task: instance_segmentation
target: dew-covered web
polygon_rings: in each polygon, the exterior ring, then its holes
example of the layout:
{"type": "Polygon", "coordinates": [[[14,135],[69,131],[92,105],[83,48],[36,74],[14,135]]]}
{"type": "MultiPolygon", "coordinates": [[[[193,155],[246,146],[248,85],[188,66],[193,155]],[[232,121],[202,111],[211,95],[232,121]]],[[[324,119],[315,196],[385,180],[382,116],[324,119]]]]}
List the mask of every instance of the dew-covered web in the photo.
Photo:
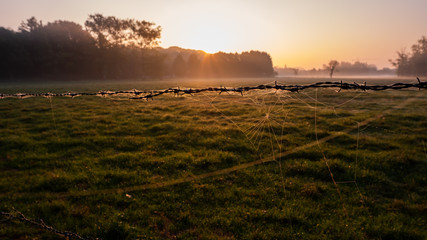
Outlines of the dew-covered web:
{"type": "MultiPolygon", "coordinates": [[[[149,106],[159,112],[182,105],[182,110],[164,114],[179,114],[190,120],[187,125],[195,124],[199,121],[212,120],[220,132],[229,135],[229,139],[238,138],[249,147],[250,157],[232,165],[228,165],[213,169],[200,169],[187,175],[179,173],[175,176],[163,179],[155,179],[151,182],[139,184],[135,183],[90,189],[80,192],[76,191],[56,194],[61,197],[69,197],[105,194],[130,193],[142,190],[157,189],[190,182],[194,182],[229,174],[238,176],[240,172],[258,169],[267,176],[267,180],[253,183],[276,200],[279,208],[288,209],[292,208],[290,200],[296,192],[291,189],[310,195],[310,189],[302,189],[308,184],[316,185],[319,180],[326,182],[338,201],[337,206],[332,203],[335,212],[340,212],[343,218],[352,218],[352,206],[363,206],[367,197],[364,186],[370,183],[365,180],[360,182],[361,175],[366,174],[365,167],[359,163],[369,157],[364,150],[375,136],[371,137],[371,131],[389,132],[398,135],[400,131],[387,126],[386,115],[405,108],[417,95],[406,99],[386,92],[378,97],[375,92],[356,90],[342,90],[338,88],[319,89],[315,88],[294,92],[272,89],[262,89],[240,92],[203,92],[195,94],[174,95],[168,94],[160,96],[154,100],[129,99],[133,94],[117,96],[104,95],[103,103],[113,106],[107,110],[96,109],[100,111],[85,111],[81,114],[72,112],[67,108],[61,109],[61,104],[90,104],[91,101],[75,103],[76,99],[47,96],[46,104],[51,110],[44,113],[50,115],[51,125],[58,141],[62,141],[58,128],[65,121],[83,121],[82,119],[98,120],[103,115],[109,115],[111,110],[132,111],[138,110],[144,112],[145,106],[149,106]],[[292,186],[294,179],[301,176],[306,185],[296,187],[292,186]],[[310,176],[314,171],[305,165],[312,164],[323,169],[310,176]],[[120,109],[123,103],[129,110],[120,109]],[[61,118],[57,112],[67,116],[61,118]],[[354,204],[354,198],[358,198],[358,203],[354,204]]],[[[84,132],[89,128],[98,129],[97,121],[83,125],[77,124],[76,132],[84,132]]],[[[426,145],[423,140],[418,143],[427,160],[426,145]]],[[[138,130],[128,133],[128,137],[138,137],[138,130]]],[[[79,96],[78,98],[90,98],[94,101],[95,96],[79,96]]],[[[263,85],[286,84],[278,82],[270,82],[263,85]]],[[[118,114],[117,117],[125,121],[125,117],[118,114]]],[[[133,120],[131,114],[126,116],[133,120]]],[[[177,172],[185,172],[177,168],[177,172]]],[[[289,219],[292,228],[292,218],[289,219]]],[[[92,106],[81,106],[88,108],[92,106]]]]}
{"type": "MultiPolygon", "coordinates": [[[[193,98],[192,100],[205,104],[205,106],[218,112],[235,128],[241,131],[244,141],[248,142],[257,158],[260,164],[273,161],[279,166],[274,169],[274,174],[280,174],[282,187],[285,188],[284,177],[282,170],[281,160],[276,158],[276,155],[282,152],[283,148],[283,143],[284,127],[286,123],[287,116],[290,110],[286,106],[286,102],[289,98],[289,93],[283,92],[279,94],[274,90],[267,90],[263,91],[256,91],[245,94],[241,96],[238,94],[227,94],[220,95],[216,94],[206,93],[198,98],[193,98]],[[243,113],[245,115],[228,115],[227,113],[234,108],[247,108],[250,107],[250,109],[243,113]]],[[[264,169],[271,182],[274,181],[264,164],[264,169]]],[[[267,183],[257,183],[260,184],[269,184],[267,183]]],[[[276,191],[276,198],[278,196],[276,191]]]]}
{"type": "MultiPolygon", "coordinates": [[[[362,200],[363,196],[357,184],[357,175],[359,152],[359,136],[368,127],[370,122],[376,119],[375,115],[390,108],[390,106],[382,106],[365,116],[357,117],[367,112],[363,105],[363,97],[370,94],[369,92],[356,91],[340,92],[341,89],[304,90],[300,92],[293,92],[271,89],[261,89],[241,93],[231,92],[219,93],[204,92],[192,95],[186,95],[186,101],[204,105],[206,109],[216,111],[242,133],[243,140],[248,142],[261,164],[271,162],[277,164],[277,168],[273,168],[274,174],[280,175],[282,188],[286,188],[283,162],[287,159],[285,155],[290,155],[289,151],[303,151],[309,148],[313,151],[320,151],[323,159],[339,195],[339,184],[354,184],[362,200]],[[328,133],[343,131],[347,134],[355,135],[354,146],[355,151],[353,165],[353,179],[345,179],[335,180],[333,172],[329,166],[327,154],[322,150],[322,145],[335,137],[328,133]],[[328,126],[318,126],[318,121],[324,120],[320,114],[323,110],[334,116],[333,122],[347,122],[337,130],[328,126]],[[324,94],[328,94],[329,98],[318,98],[324,94]],[[319,131],[327,136],[319,137],[319,131]],[[305,136],[311,132],[314,138],[305,136]],[[357,105],[351,104],[358,101],[357,105]],[[294,133],[298,133],[296,139],[294,133]],[[313,148],[313,144],[318,149],[313,148]]],[[[51,109],[50,113],[55,133],[59,140],[53,100],[53,96],[46,96],[51,109]]],[[[133,95],[128,94],[121,96],[104,96],[117,101],[130,101],[126,98],[133,95]]],[[[278,82],[270,82],[263,85],[286,84],[278,82]]],[[[173,96],[165,96],[170,99],[173,96]]],[[[92,118],[96,118],[92,112],[92,118]]]]}
{"type": "MultiPolygon", "coordinates": [[[[325,168],[340,200],[344,215],[348,217],[348,212],[346,208],[346,195],[341,191],[341,187],[351,185],[353,190],[359,197],[360,204],[364,203],[365,197],[359,186],[358,175],[363,170],[358,162],[360,157],[359,148],[360,137],[366,129],[371,127],[371,123],[381,117],[383,113],[390,112],[396,107],[395,103],[381,105],[364,101],[370,97],[372,93],[360,91],[340,91],[340,89],[312,90],[307,90],[297,93],[282,91],[274,90],[259,90],[246,92],[242,95],[235,93],[225,93],[219,94],[205,93],[191,97],[187,100],[204,104],[206,108],[215,110],[242,133],[242,137],[251,145],[254,152],[258,157],[258,163],[264,165],[263,169],[271,181],[256,184],[267,185],[277,180],[273,176],[280,176],[280,186],[275,195],[282,201],[286,200],[286,188],[290,183],[286,179],[286,161],[296,157],[291,155],[299,151],[306,153],[311,151],[320,153],[321,158],[309,160],[323,162],[325,168]],[[335,151],[352,150],[351,159],[344,163],[349,167],[345,171],[352,172],[350,178],[336,178],[335,170],[331,166],[330,152],[334,152],[332,144],[343,145],[335,151]],[[230,107],[237,109],[247,107],[252,114],[246,112],[241,115],[230,114],[230,107]],[[349,135],[352,142],[343,144],[336,141],[331,142],[342,136],[349,135]],[[362,104],[375,105],[376,109],[372,110],[362,104]],[[276,164],[274,168],[266,168],[267,164],[276,164]],[[327,98],[321,97],[326,94],[327,98]],[[328,151],[324,150],[327,145],[328,151]]],[[[400,103],[401,108],[410,101],[400,103]]]]}

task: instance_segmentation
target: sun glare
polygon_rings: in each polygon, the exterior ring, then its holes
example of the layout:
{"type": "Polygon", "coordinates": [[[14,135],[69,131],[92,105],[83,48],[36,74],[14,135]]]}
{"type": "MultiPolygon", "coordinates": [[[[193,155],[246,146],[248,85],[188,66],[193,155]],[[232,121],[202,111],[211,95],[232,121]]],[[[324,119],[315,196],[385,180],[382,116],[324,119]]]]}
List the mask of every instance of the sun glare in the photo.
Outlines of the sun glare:
{"type": "Polygon", "coordinates": [[[216,19],[204,19],[204,20],[196,22],[191,30],[190,36],[188,44],[191,48],[202,50],[208,53],[215,53],[219,51],[230,51],[232,48],[230,39],[233,35],[229,31],[224,23],[216,19]]]}

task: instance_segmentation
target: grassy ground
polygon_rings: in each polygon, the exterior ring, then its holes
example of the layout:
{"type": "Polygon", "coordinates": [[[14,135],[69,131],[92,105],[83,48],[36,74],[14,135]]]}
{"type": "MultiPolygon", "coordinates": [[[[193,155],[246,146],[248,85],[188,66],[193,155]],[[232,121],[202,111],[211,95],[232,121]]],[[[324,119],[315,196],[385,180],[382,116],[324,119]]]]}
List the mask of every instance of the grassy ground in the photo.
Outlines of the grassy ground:
{"type": "MultiPolygon", "coordinates": [[[[374,92],[344,91],[328,90],[306,90],[300,93],[257,91],[247,93],[243,96],[206,94],[185,97],[163,96],[148,102],[117,97],[37,98],[13,99],[0,99],[0,211],[13,213],[15,208],[31,219],[40,219],[59,230],[73,231],[87,237],[107,239],[196,239],[427,239],[427,209],[427,92],[415,90],[374,92]]],[[[3,217],[0,226],[0,239],[56,239],[61,237],[24,223],[3,217]]],[[[96,84],[71,85],[40,85],[34,88],[23,85],[4,85],[0,92],[31,91],[53,91],[64,92],[70,90],[128,89],[133,83],[96,84]]],[[[159,88],[179,85],[169,82],[135,85],[138,89],[159,88]]],[[[229,83],[236,86],[257,84],[257,80],[240,79],[229,83]]],[[[200,82],[184,82],[188,87],[206,85],[200,82]]],[[[218,81],[208,85],[218,86],[218,81]]]]}

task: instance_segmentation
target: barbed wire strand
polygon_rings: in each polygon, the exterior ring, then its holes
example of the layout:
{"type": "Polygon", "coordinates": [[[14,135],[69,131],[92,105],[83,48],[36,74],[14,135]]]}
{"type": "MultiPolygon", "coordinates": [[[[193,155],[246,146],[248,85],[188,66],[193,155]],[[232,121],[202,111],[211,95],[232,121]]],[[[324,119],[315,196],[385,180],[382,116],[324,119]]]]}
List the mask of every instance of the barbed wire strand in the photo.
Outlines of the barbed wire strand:
{"type": "Polygon", "coordinates": [[[1,211],[0,214],[1,215],[6,218],[1,221],[2,222],[11,221],[16,220],[21,222],[28,223],[36,227],[37,228],[54,233],[67,239],[71,239],[88,240],[91,238],[89,238],[82,237],[76,233],[68,231],[63,231],[56,229],[53,227],[46,224],[43,220],[44,219],[39,219],[39,221],[36,221],[28,218],[21,212],[12,207],[12,208],[15,213],[11,212],[5,212],[1,211]]]}
{"type": "Polygon", "coordinates": [[[176,96],[189,94],[190,95],[206,92],[216,92],[220,94],[225,93],[238,93],[242,95],[246,92],[254,90],[280,90],[292,92],[298,92],[306,89],[315,88],[315,89],[322,88],[339,88],[338,92],[345,90],[381,91],[386,90],[399,90],[411,88],[427,89],[427,82],[423,82],[417,77],[418,83],[413,84],[411,83],[396,83],[389,85],[367,85],[366,82],[362,85],[355,82],[354,83],[336,82],[318,82],[313,84],[303,85],[282,85],[275,82],[272,84],[263,84],[256,86],[239,87],[235,88],[219,87],[198,88],[192,89],[170,88],[163,90],[143,90],[143,91],[135,89],[126,91],[103,91],[103,90],[96,92],[77,92],[55,93],[16,93],[12,94],[0,93],[0,99],[9,98],[16,98],[37,97],[41,96],[46,97],[67,97],[88,96],[99,96],[126,95],[131,95],[130,99],[152,100],[156,97],[166,94],[173,94],[176,96]]]}

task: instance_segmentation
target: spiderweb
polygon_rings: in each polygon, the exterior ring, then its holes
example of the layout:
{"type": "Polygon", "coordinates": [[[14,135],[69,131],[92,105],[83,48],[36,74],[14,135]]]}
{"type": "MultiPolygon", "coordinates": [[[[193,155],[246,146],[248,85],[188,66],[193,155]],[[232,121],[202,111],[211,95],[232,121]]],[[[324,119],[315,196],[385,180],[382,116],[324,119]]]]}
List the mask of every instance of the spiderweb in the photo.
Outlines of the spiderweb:
{"type": "MultiPolygon", "coordinates": [[[[261,173],[266,176],[265,181],[254,182],[264,194],[270,197],[285,214],[292,215],[292,194],[296,191],[311,198],[321,195],[330,184],[335,189],[336,195],[330,199],[338,199],[340,211],[332,203],[334,211],[342,215],[343,219],[351,219],[354,206],[364,207],[367,193],[359,185],[370,185],[365,181],[359,182],[359,176],[368,174],[360,163],[361,158],[366,166],[366,161],[371,155],[362,150],[370,145],[375,145],[374,139],[385,132],[398,134],[399,130],[388,127],[385,119],[396,110],[405,113],[405,107],[413,101],[426,98],[418,95],[408,98],[408,90],[403,94],[391,92],[378,93],[357,91],[337,91],[340,89],[308,89],[298,93],[271,89],[261,89],[243,93],[217,93],[207,92],[191,95],[166,95],[147,102],[136,100],[130,100],[125,96],[108,96],[100,99],[92,96],[86,96],[75,98],[47,98],[45,114],[50,114],[51,124],[56,139],[56,145],[66,151],[68,146],[60,143],[66,141],[67,134],[61,133],[65,128],[58,128],[62,124],[68,124],[72,135],[90,136],[101,132],[107,136],[114,136],[114,143],[105,138],[95,140],[100,144],[106,144],[107,150],[96,164],[106,164],[112,173],[126,173],[125,169],[114,169],[114,161],[105,156],[110,154],[119,156],[123,152],[127,152],[127,140],[140,147],[146,144],[139,136],[146,134],[157,136],[164,141],[159,145],[155,143],[147,143],[150,147],[137,156],[143,160],[133,164],[129,163],[129,168],[135,168],[138,174],[153,174],[143,170],[140,165],[151,167],[157,166],[158,170],[154,170],[154,176],[148,176],[145,183],[137,182],[130,178],[114,180],[114,174],[107,181],[116,182],[114,188],[98,186],[88,187],[86,182],[72,190],[49,194],[42,193],[53,198],[68,198],[92,196],[105,194],[144,198],[144,194],[137,192],[152,189],[158,189],[190,183],[202,186],[207,179],[221,179],[221,176],[256,173],[261,173]],[[202,160],[216,151],[223,152],[225,161],[210,163],[202,160]],[[176,147],[176,142],[191,143],[209,136],[205,143],[210,149],[182,144],[176,147]],[[168,161],[182,161],[181,166],[172,173],[161,169],[168,168],[168,161]],[[174,130],[174,121],[184,126],[182,134],[169,136],[168,131],[174,130]],[[80,105],[83,111],[79,113],[66,106],[80,105]],[[101,101],[107,108],[96,105],[96,109],[89,104],[101,101]],[[173,149],[157,154],[158,148],[169,148],[173,149]],[[303,176],[305,183],[295,181],[297,176],[303,176]],[[116,120],[111,122],[108,117],[112,113],[116,120]],[[71,124],[87,120],[87,124],[71,124]],[[193,163],[188,158],[184,152],[189,153],[193,163]],[[122,124],[127,134],[120,131],[122,124]],[[110,149],[110,144],[119,146],[110,149]],[[156,124],[156,119],[164,125],[156,124]],[[210,125],[218,129],[218,134],[210,125]],[[258,169],[253,171],[245,171],[253,168],[258,169]],[[188,169],[191,164],[196,166],[188,169]],[[316,167],[323,170],[312,169],[316,167]],[[125,125],[135,126],[130,128],[125,125]]],[[[91,164],[82,164],[81,171],[86,174],[93,174],[88,169],[91,164]]],[[[424,139],[418,147],[426,157],[424,139]]],[[[127,162],[125,153],[120,163],[127,162]]],[[[287,221],[292,226],[293,217],[287,221]]],[[[78,161],[79,165],[85,161],[78,161]]]]}
{"type": "MultiPolygon", "coordinates": [[[[257,113],[248,118],[236,117],[227,115],[227,108],[220,104],[219,95],[204,95],[201,99],[195,98],[191,100],[206,103],[208,107],[219,112],[241,132],[261,159],[256,162],[263,164],[270,162],[277,164],[275,168],[263,168],[271,181],[275,181],[271,175],[280,175],[281,188],[285,189],[287,185],[284,166],[289,150],[296,147],[302,152],[317,151],[321,153],[320,159],[328,170],[331,181],[334,185],[340,200],[344,214],[348,218],[345,195],[341,190],[341,186],[351,184],[353,188],[345,187],[347,192],[353,190],[358,196],[362,207],[365,197],[359,186],[357,178],[358,174],[363,171],[358,164],[359,156],[359,144],[360,138],[373,122],[384,117],[384,113],[390,113],[411,103],[415,98],[406,99],[402,102],[395,102],[391,101],[381,106],[373,102],[369,93],[364,92],[340,93],[336,90],[321,90],[323,102],[318,99],[319,89],[298,94],[273,90],[265,91],[255,91],[238,98],[227,96],[227,102],[235,106],[251,106],[251,110],[257,113]],[[345,136],[353,141],[351,144],[346,143],[346,147],[335,151],[332,155],[337,155],[336,151],[352,150],[350,159],[344,163],[349,168],[347,177],[340,177],[331,167],[329,154],[323,149],[323,145],[330,145],[327,141],[336,139],[330,132],[337,134],[336,136],[345,136]],[[313,142],[308,143],[301,139],[295,139],[296,128],[302,132],[314,132],[316,146],[313,148],[313,142]],[[304,119],[295,116],[302,114],[301,110],[308,112],[304,119]],[[374,109],[369,111],[364,109],[374,109]],[[302,125],[301,120],[305,120],[302,125]]],[[[284,199],[276,192],[279,201],[284,199]]],[[[337,166],[337,158],[332,161],[337,166]]],[[[267,182],[259,184],[272,184],[267,182]]],[[[339,145],[339,140],[334,142],[339,145]]]]}

